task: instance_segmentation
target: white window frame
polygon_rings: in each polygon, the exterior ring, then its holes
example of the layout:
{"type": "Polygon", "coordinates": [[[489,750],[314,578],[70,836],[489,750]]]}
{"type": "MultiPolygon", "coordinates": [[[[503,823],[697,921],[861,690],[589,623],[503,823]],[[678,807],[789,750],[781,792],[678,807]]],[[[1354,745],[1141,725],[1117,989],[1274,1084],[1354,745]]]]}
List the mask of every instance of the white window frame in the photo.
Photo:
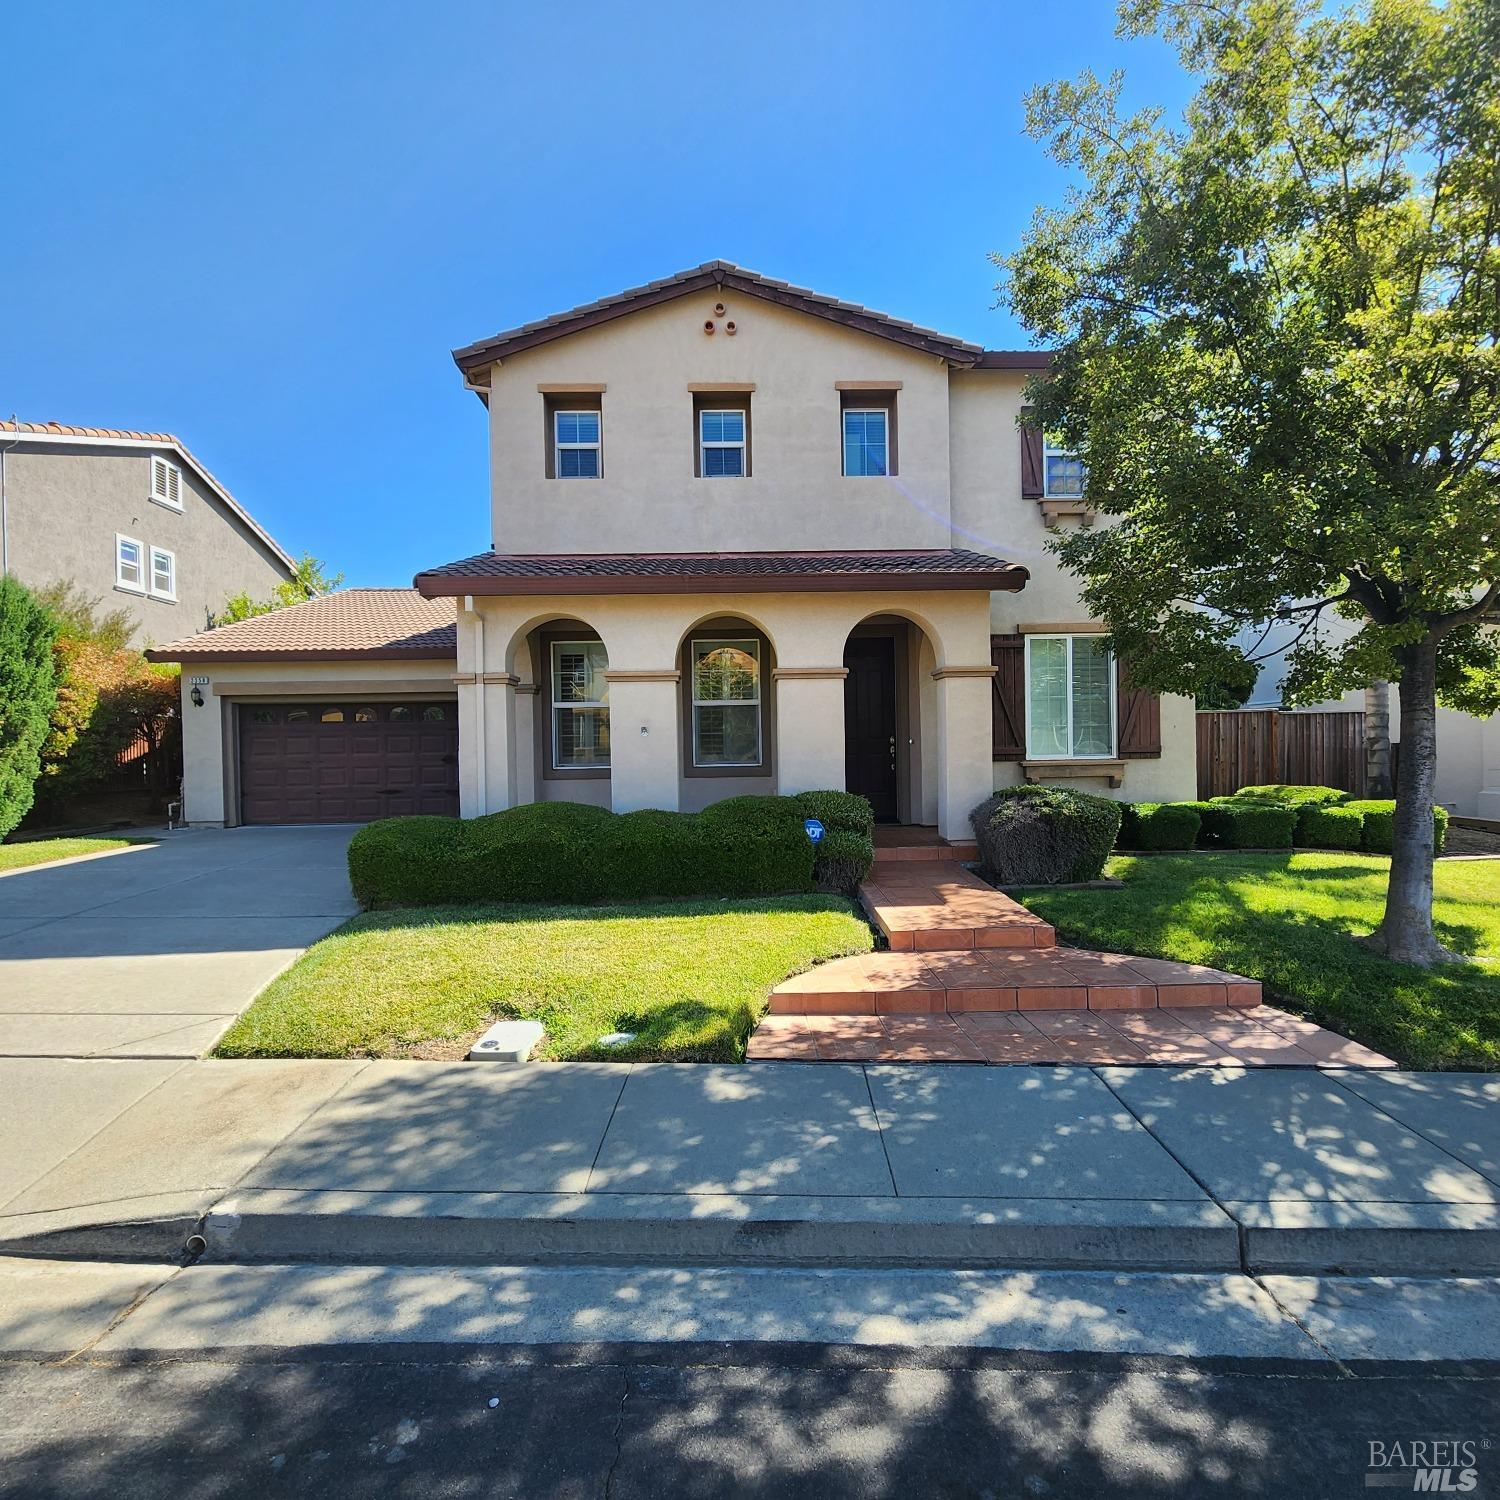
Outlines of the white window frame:
{"type": "Polygon", "coordinates": [[[610,707],[607,699],[565,702],[558,700],[558,653],[570,649],[589,649],[601,646],[599,639],[588,640],[553,640],[550,644],[548,667],[550,710],[552,717],[550,730],[552,770],[560,772],[591,772],[606,771],[611,768],[612,754],[607,753],[603,760],[582,764],[575,762],[561,762],[558,755],[557,714],[559,710],[603,710],[608,723],[610,707]]]}
{"type": "Polygon", "coordinates": [[[148,593],[151,598],[175,603],[177,599],[177,580],[175,554],[172,550],[153,545],[147,549],[149,566],[147,576],[148,593]],[[165,559],[170,586],[166,589],[158,588],[156,580],[158,558],[165,559]]]}
{"type": "Polygon", "coordinates": [[[869,406],[851,406],[842,408],[840,416],[840,454],[841,472],[844,477],[865,478],[891,478],[891,445],[890,441],[892,420],[891,408],[884,405],[869,406]],[[885,426],[885,472],[879,475],[863,474],[850,474],[847,468],[847,442],[845,424],[850,415],[881,415],[885,426]]]}
{"type": "Polygon", "coordinates": [[[1049,459],[1055,457],[1078,461],[1078,456],[1075,450],[1060,448],[1044,442],[1042,457],[1043,498],[1056,499],[1081,499],[1086,492],[1087,482],[1087,471],[1082,472],[1081,492],[1078,496],[1053,491],[1050,486],[1051,473],[1049,459]]]}
{"type": "Polygon", "coordinates": [[[1072,634],[1039,632],[1025,636],[1025,666],[1024,681],[1026,724],[1026,759],[1037,761],[1110,761],[1118,758],[1117,675],[1114,654],[1109,651],[1107,678],[1109,701],[1110,745],[1106,752],[1090,756],[1073,754],[1073,711],[1074,645],[1077,640],[1097,640],[1097,635],[1089,633],[1072,634]],[[1059,640],[1066,643],[1065,701],[1067,709],[1067,743],[1070,753],[1063,755],[1037,753],[1033,748],[1032,737],[1034,716],[1031,711],[1032,695],[1032,651],[1034,642],[1059,640]]]}
{"type": "Polygon", "coordinates": [[[688,663],[689,675],[690,721],[689,726],[694,770],[752,771],[764,767],[763,659],[760,640],[752,635],[731,637],[703,637],[690,639],[688,663]],[[699,699],[696,689],[696,669],[699,645],[712,648],[728,646],[749,647],[756,663],[756,695],[754,699],[699,699]],[[698,713],[700,708],[748,707],[755,707],[756,736],[755,759],[742,761],[703,761],[699,759],[698,713]]]}
{"type": "Polygon", "coordinates": [[[603,477],[602,447],[602,409],[595,407],[554,408],[552,416],[553,461],[553,476],[558,479],[597,479],[603,477]],[[599,436],[596,442],[563,442],[558,435],[560,418],[564,416],[577,416],[588,415],[595,418],[599,436]],[[561,456],[564,451],[583,451],[590,450],[596,453],[596,471],[594,475],[564,475],[561,456]]]}
{"type": "Polygon", "coordinates": [[[748,409],[736,406],[700,407],[698,418],[699,475],[703,479],[731,479],[748,477],[748,409]],[[708,441],[703,438],[703,418],[710,414],[738,414],[741,418],[741,439],[737,441],[718,440],[708,441]],[[739,474],[709,475],[706,454],[711,449],[737,449],[740,453],[741,468],[739,474]]]}
{"type": "Polygon", "coordinates": [[[139,539],[115,533],[115,588],[143,595],[147,593],[149,580],[147,549],[139,539]],[[136,568],[139,576],[133,583],[125,577],[121,552],[122,546],[128,544],[137,550],[136,568]]]}
{"type": "Polygon", "coordinates": [[[153,455],[150,461],[150,479],[149,498],[155,503],[179,512],[183,510],[183,481],[180,467],[164,457],[153,455]]]}

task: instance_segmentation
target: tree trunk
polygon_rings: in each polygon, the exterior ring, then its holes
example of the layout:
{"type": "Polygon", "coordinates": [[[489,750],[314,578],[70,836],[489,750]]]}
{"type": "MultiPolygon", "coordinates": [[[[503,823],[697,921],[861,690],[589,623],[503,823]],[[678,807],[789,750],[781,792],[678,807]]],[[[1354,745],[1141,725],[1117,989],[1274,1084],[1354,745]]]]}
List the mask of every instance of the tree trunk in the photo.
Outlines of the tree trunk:
{"type": "Polygon", "coordinates": [[[1430,639],[1400,650],[1401,755],[1398,768],[1393,849],[1385,913],[1380,926],[1365,942],[1393,960],[1425,967],[1458,959],[1438,942],[1432,926],[1433,874],[1435,835],[1432,811],[1436,777],[1436,640],[1430,639]]]}
{"type": "Polygon", "coordinates": [[[1364,729],[1365,740],[1366,796],[1373,798],[1387,798],[1392,795],[1391,772],[1390,711],[1390,684],[1382,679],[1369,684],[1365,690],[1364,729]]]}

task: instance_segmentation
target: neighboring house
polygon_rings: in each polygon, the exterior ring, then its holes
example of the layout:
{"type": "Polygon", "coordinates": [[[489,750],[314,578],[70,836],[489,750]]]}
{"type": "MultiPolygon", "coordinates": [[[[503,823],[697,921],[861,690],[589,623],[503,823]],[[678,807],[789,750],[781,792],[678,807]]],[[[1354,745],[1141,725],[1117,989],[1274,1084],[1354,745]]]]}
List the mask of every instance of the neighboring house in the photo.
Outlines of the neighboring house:
{"type": "MultiPolygon", "coordinates": [[[[1438,754],[1436,800],[1455,815],[1500,820],[1500,714],[1479,718],[1439,706],[1436,725],[1438,754]]],[[[1287,671],[1286,654],[1296,640],[1297,626],[1277,623],[1263,638],[1260,631],[1244,631],[1240,638],[1241,649],[1259,658],[1259,675],[1245,709],[1281,707],[1281,686],[1287,671]]],[[[1354,690],[1337,699],[1305,705],[1290,712],[1363,711],[1364,691],[1354,690]]],[[[1343,640],[1358,630],[1358,623],[1334,615],[1323,621],[1324,634],[1343,640]]],[[[1390,693],[1390,734],[1392,741],[1400,741],[1400,688],[1393,686],[1390,693]]]]}
{"type": "Polygon", "coordinates": [[[160,642],[205,628],[231,595],[243,591],[260,598],[294,574],[295,563],[179,440],[169,434],[0,421],[0,570],[33,587],[69,582],[103,601],[105,611],[123,610],[134,623],[136,643],[160,642]]]}
{"type": "Polygon", "coordinates": [[[445,793],[466,816],[542,799],[694,811],[724,796],[843,786],[868,796],[882,819],[936,825],[945,838],[967,838],[969,813],[994,787],[1029,778],[1137,800],[1195,795],[1193,704],[1127,691],[1076,591],[1045,549],[1049,525],[1088,522],[1078,464],[1017,427],[1027,375],[1047,368],[1046,354],[992,351],[717,261],[455,351],[466,385],[489,409],[494,550],[419,572],[414,593],[351,591],[163,648],[157,656],[184,662],[187,806],[190,822],[310,821],[438,809],[445,793]],[[457,745],[437,729],[441,707],[457,713],[457,745]]]}

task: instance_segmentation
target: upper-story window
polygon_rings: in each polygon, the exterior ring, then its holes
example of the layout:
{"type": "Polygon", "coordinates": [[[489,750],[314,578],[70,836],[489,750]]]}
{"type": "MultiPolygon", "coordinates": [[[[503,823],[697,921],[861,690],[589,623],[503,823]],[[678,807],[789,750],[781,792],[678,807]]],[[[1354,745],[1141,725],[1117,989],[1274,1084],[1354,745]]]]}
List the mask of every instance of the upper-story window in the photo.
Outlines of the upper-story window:
{"type": "Polygon", "coordinates": [[[746,413],[743,409],[705,408],[699,411],[699,473],[704,478],[744,477],[746,473],[746,413]]]}
{"type": "Polygon", "coordinates": [[[553,412],[554,474],[560,478],[598,478],[601,474],[602,421],[600,410],[559,409],[553,412]]]}
{"type": "Polygon", "coordinates": [[[150,549],[150,594],[155,598],[170,601],[176,601],[175,555],[172,551],[152,545],[150,549]]]}
{"type": "Polygon", "coordinates": [[[890,473],[890,413],[887,407],[846,407],[843,412],[843,472],[845,476],[883,476],[890,473]]]}
{"type": "Polygon", "coordinates": [[[152,456],[151,461],[151,478],[150,499],[173,509],[182,510],[182,477],[179,467],[162,457],[152,456]]]}
{"type": "Polygon", "coordinates": [[[1047,444],[1044,448],[1044,497],[1049,498],[1082,498],[1084,494],[1086,474],[1083,463],[1075,453],[1047,444]]]}
{"type": "Polygon", "coordinates": [[[144,547],[140,541],[116,534],[116,585],[120,588],[136,592],[146,592],[144,547]]]}
{"type": "Polygon", "coordinates": [[[1026,636],[1027,754],[1032,759],[1112,758],[1115,750],[1115,675],[1113,661],[1101,635],[1055,636],[1038,634],[1026,636]]]}

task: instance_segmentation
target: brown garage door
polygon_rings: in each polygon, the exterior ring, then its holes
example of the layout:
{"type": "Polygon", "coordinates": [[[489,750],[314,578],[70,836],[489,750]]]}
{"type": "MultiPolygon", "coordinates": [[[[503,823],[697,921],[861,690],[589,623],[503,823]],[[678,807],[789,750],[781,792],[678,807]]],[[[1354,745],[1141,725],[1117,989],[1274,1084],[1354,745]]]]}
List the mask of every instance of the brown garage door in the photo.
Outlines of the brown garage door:
{"type": "Polygon", "coordinates": [[[311,702],[239,705],[241,820],[246,823],[361,822],[383,817],[413,814],[457,814],[458,726],[455,702],[414,701],[397,703],[311,702]]]}

